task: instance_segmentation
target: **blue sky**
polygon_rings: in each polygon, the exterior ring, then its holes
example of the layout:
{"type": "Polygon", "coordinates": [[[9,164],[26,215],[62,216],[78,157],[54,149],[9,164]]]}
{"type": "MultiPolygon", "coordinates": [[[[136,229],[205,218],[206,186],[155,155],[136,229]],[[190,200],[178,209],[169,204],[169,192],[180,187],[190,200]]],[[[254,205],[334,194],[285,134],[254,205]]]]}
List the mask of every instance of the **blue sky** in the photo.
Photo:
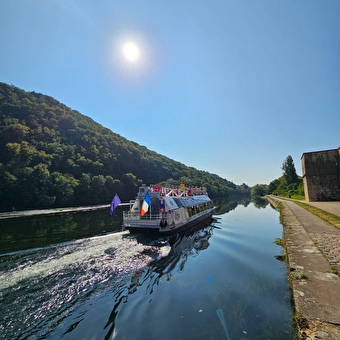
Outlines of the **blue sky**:
{"type": "Polygon", "coordinates": [[[298,174],[301,175],[301,155],[305,152],[339,148],[340,142],[340,0],[171,0],[62,0],[0,0],[0,81],[12,84],[27,91],[34,91],[51,96],[115,132],[148,148],[187,165],[216,174],[237,184],[269,183],[282,175],[281,164],[289,154],[293,157],[298,174]],[[121,53],[125,42],[133,42],[140,51],[137,60],[130,60],[121,53]]]}

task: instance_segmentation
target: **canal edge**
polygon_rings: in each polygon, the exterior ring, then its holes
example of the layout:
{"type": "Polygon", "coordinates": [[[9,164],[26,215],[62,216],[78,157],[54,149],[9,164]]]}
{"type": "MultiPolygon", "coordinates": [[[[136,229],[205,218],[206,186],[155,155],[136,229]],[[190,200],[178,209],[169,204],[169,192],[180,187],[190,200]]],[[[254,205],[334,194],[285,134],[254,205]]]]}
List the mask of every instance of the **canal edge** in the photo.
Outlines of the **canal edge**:
{"type": "Polygon", "coordinates": [[[302,340],[335,340],[340,339],[340,313],[338,309],[340,297],[340,277],[332,273],[330,264],[318,247],[316,242],[306,230],[305,226],[309,223],[317,223],[321,230],[325,222],[315,216],[311,217],[307,211],[297,206],[294,202],[271,196],[266,196],[266,198],[275,209],[279,211],[280,215],[280,222],[283,227],[283,236],[285,255],[288,268],[287,276],[292,293],[292,297],[294,308],[294,318],[297,328],[298,338],[302,340]]]}

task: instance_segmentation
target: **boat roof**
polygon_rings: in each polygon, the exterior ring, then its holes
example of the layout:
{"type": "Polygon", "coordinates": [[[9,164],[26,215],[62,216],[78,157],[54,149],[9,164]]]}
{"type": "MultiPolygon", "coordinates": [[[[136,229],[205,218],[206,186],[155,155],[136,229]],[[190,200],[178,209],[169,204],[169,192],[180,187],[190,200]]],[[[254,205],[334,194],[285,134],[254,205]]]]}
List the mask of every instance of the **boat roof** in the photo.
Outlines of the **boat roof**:
{"type": "Polygon", "coordinates": [[[199,204],[206,203],[210,201],[210,198],[206,195],[198,195],[200,196],[184,197],[176,197],[166,196],[162,197],[167,204],[170,210],[176,209],[182,207],[191,207],[195,206],[199,204]]]}

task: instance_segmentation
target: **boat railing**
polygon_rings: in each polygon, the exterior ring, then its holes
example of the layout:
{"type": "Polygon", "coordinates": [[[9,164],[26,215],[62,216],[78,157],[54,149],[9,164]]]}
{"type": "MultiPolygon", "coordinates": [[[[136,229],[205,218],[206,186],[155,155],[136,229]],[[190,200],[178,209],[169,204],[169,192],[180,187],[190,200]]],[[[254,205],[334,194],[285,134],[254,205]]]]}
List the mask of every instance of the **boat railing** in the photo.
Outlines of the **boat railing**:
{"type": "Polygon", "coordinates": [[[154,214],[148,214],[148,213],[141,217],[139,212],[123,211],[123,215],[124,223],[130,223],[135,221],[137,223],[141,225],[145,224],[146,225],[150,224],[150,223],[159,225],[161,221],[166,221],[168,225],[169,224],[173,222],[173,218],[172,214],[167,214],[167,216],[162,215],[162,213],[154,214]]]}
{"type": "Polygon", "coordinates": [[[180,187],[172,185],[167,185],[163,186],[159,185],[150,185],[151,193],[156,193],[162,196],[171,196],[180,197],[193,196],[206,195],[207,193],[206,189],[205,188],[197,187],[180,187]]]}

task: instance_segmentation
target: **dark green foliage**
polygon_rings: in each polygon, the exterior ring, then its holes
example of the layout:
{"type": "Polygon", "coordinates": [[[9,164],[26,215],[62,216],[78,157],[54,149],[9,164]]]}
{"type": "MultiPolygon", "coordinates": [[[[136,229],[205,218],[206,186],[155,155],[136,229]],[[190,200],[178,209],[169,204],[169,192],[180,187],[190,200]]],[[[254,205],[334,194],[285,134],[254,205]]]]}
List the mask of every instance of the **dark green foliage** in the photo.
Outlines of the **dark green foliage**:
{"type": "Polygon", "coordinates": [[[269,183],[268,187],[268,191],[269,193],[273,193],[280,185],[282,180],[282,178],[278,178],[280,179],[276,179],[269,183]]]}
{"type": "Polygon", "coordinates": [[[268,189],[267,185],[263,184],[256,184],[256,185],[252,187],[251,191],[251,195],[253,196],[260,197],[264,196],[268,193],[268,189]]]}
{"type": "Polygon", "coordinates": [[[293,195],[304,196],[304,191],[302,178],[297,175],[292,157],[289,155],[285,160],[282,165],[281,169],[283,170],[283,175],[279,178],[272,181],[268,186],[268,193],[277,195],[282,196],[292,197],[293,195]]]}
{"type": "Polygon", "coordinates": [[[291,156],[289,154],[283,163],[281,168],[283,171],[283,175],[288,185],[297,183],[298,182],[298,178],[293,160],[291,156]]]}
{"type": "Polygon", "coordinates": [[[32,92],[28,92],[0,82],[0,204],[2,211],[15,208],[56,207],[74,205],[99,204],[108,203],[116,192],[125,201],[133,199],[140,185],[166,182],[178,185],[183,182],[187,185],[206,186],[211,196],[227,196],[231,194],[249,194],[250,188],[244,184],[239,187],[233,183],[218,176],[204,171],[200,171],[156,153],[111,131],[78,112],[71,109],[48,96],[32,92]]]}

